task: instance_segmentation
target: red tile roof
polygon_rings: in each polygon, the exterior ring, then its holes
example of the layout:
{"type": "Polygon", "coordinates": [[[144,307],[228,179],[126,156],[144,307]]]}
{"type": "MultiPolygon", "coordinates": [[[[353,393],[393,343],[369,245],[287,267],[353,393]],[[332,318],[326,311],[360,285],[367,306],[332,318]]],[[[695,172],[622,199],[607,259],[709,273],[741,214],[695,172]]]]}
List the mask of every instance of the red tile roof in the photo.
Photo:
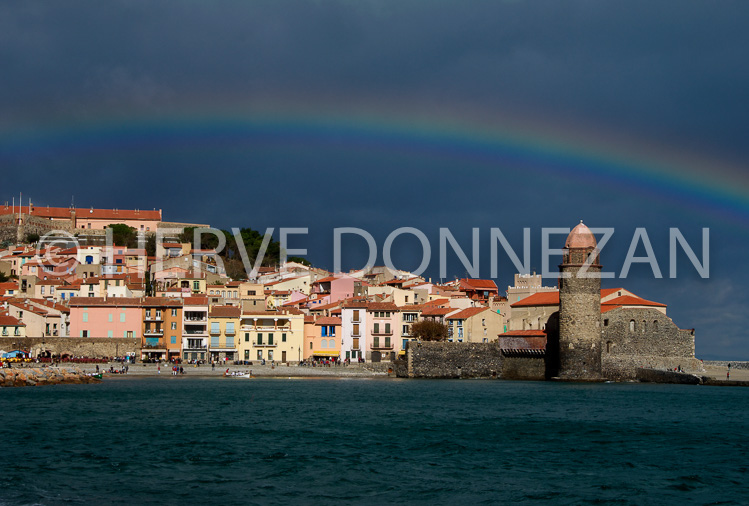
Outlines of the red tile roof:
{"type": "Polygon", "coordinates": [[[184,305],[199,306],[208,305],[208,296],[190,296],[184,298],[183,301],[184,305]]]}
{"type": "MultiPolygon", "coordinates": [[[[116,220],[136,220],[161,221],[161,211],[132,210],[81,208],[76,208],[76,219],[116,220]]],[[[71,208],[63,207],[32,206],[32,210],[29,214],[29,206],[24,206],[20,208],[22,213],[46,218],[69,219],[71,215],[71,208]]],[[[0,215],[7,215],[13,213],[13,207],[8,207],[2,206],[0,209],[0,215]]],[[[15,206],[15,212],[19,212],[19,206],[15,206]]]]}
{"type": "Polygon", "coordinates": [[[341,318],[331,317],[320,317],[322,318],[318,318],[315,322],[316,325],[336,325],[340,326],[342,321],[341,318]]]}
{"type": "Polygon", "coordinates": [[[25,327],[25,324],[23,323],[19,320],[12,316],[6,316],[0,316],[0,326],[16,326],[25,327]]]}
{"type": "Polygon", "coordinates": [[[499,335],[499,337],[546,337],[547,335],[545,330],[537,330],[520,330],[508,331],[499,335]]]}
{"type": "Polygon", "coordinates": [[[477,279],[465,279],[460,279],[460,284],[462,288],[467,287],[476,290],[491,290],[498,291],[498,288],[496,284],[493,280],[477,279]]]}
{"type": "Polygon", "coordinates": [[[521,307],[544,306],[550,306],[559,305],[559,294],[557,290],[552,292],[538,292],[509,305],[512,307],[521,307]]]}
{"type": "Polygon", "coordinates": [[[119,297],[110,297],[106,298],[100,297],[72,297],[69,302],[69,307],[80,307],[99,306],[108,307],[135,306],[139,307],[141,302],[139,298],[119,297]]]}
{"type": "Polygon", "coordinates": [[[481,313],[490,309],[486,307],[473,307],[467,308],[462,310],[457,313],[447,317],[448,320],[453,320],[466,319],[481,313]]]}
{"type": "Polygon", "coordinates": [[[210,310],[209,317],[216,318],[239,318],[241,315],[241,309],[236,306],[215,306],[210,310]]]}

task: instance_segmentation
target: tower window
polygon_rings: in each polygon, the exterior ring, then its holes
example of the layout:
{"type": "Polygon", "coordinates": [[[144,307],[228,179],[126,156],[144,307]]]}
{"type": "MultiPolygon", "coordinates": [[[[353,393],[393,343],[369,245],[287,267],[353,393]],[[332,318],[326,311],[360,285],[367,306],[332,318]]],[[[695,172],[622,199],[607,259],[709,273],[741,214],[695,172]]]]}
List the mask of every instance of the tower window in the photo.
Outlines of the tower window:
{"type": "Polygon", "coordinates": [[[630,320],[629,329],[631,333],[634,333],[635,331],[635,322],[634,320],[630,320]]]}

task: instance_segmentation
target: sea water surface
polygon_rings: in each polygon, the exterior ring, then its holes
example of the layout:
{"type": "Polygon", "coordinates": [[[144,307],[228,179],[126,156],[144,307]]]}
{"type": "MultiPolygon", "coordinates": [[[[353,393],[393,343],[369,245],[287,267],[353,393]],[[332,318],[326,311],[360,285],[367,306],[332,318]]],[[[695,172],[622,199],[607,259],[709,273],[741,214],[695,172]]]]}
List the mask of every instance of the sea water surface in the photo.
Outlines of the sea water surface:
{"type": "Polygon", "coordinates": [[[696,386],[630,384],[566,384],[535,382],[330,379],[126,378],[106,380],[100,385],[71,385],[0,390],[3,411],[0,433],[2,457],[0,467],[0,504],[326,504],[330,503],[383,504],[490,504],[514,502],[531,504],[644,503],[748,504],[749,500],[749,389],[696,386]]]}

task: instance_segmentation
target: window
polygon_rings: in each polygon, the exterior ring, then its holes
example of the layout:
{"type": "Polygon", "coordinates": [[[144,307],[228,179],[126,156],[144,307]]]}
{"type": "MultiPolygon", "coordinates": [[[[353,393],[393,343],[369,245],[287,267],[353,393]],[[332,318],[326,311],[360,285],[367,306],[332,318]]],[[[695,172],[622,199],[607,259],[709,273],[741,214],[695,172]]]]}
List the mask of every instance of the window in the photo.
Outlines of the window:
{"type": "Polygon", "coordinates": [[[287,335],[286,333],[282,333],[282,342],[286,342],[287,340],[287,335]]]}
{"type": "Polygon", "coordinates": [[[268,336],[268,343],[269,345],[273,345],[273,333],[269,333],[268,336]]]}
{"type": "Polygon", "coordinates": [[[604,326],[608,326],[609,324],[609,319],[604,319],[604,326]]]}
{"type": "Polygon", "coordinates": [[[374,328],[373,333],[378,334],[380,333],[379,324],[380,323],[374,323],[374,328]]]}
{"type": "Polygon", "coordinates": [[[373,348],[379,348],[379,338],[378,336],[374,336],[373,339],[373,348]]]}
{"type": "Polygon", "coordinates": [[[173,309],[175,308],[171,309],[171,316],[173,317],[177,317],[177,309],[173,309]]]}
{"type": "Polygon", "coordinates": [[[134,336],[134,332],[132,331],[126,331],[126,333],[125,337],[128,338],[133,338],[134,336]]]}
{"type": "Polygon", "coordinates": [[[357,336],[361,335],[360,334],[359,328],[359,324],[354,324],[353,326],[352,335],[357,336]]]}
{"type": "Polygon", "coordinates": [[[199,281],[194,281],[193,284],[193,290],[195,291],[199,291],[200,289],[200,285],[199,281]]]}
{"type": "Polygon", "coordinates": [[[359,338],[354,338],[353,340],[353,344],[352,348],[356,350],[360,349],[359,348],[359,338]]]}
{"type": "Polygon", "coordinates": [[[234,335],[235,333],[235,331],[234,322],[227,322],[226,325],[226,334],[229,335],[234,335]]]}
{"type": "Polygon", "coordinates": [[[126,313],[122,312],[121,314],[120,312],[120,322],[124,323],[126,320],[126,313]]]}
{"type": "Polygon", "coordinates": [[[629,327],[629,331],[633,333],[634,331],[635,333],[635,322],[634,320],[630,320],[629,327]]]}
{"type": "Polygon", "coordinates": [[[171,344],[176,344],[177,340],[176,342],[176,336],[171,336],[171,344]]]}
{"type": "Polygon", "coordinates": [[[156,317],[157,319],[161,319],[162,315],[162,313],[160,309],[157,309],[156,312],[156,317]]]}
{"type": "Polygon", "coordinates": [[[273,350],[269,350],[268,353],[268,358],[269,360],[273,360],[273,350]]]}
{"type": "Polygon", "coordinates": [[[330,327],[329,325],[329,331],[328,335],[331,337],[335,337],[335,326],[331,325],[330,327]]]}
{"type": "Polygon", "coordinates": [[[176,330],[177,328],[177,323],[175,322],[171,322],[171,330],[176,330]]]}
{"type": "Polygon", "coordinates": [[[244,351],[244,358],[245,360],[249,360],[249,355],[250,351],[247,349],[245,350],[244,351]]]}
{"type": "Polygon", "coordinates": [[[309,345],[309,349],[312,350],[313,348],[313,342],[310,342],[309,345]]]}
{"type": "Polygon", "coordinates": [[[257,336],[257,343],[258,345],[262,345],[263,343],[263,335],[262,333],[258,333],[257,336]]]}
{"type": "Polygon", "coordinates": [[[321,329],[321,336],[323,337],[327,337],[327,328],[326,326],[322,326],[321,329]]]}
{"type": "Polygon", "coordinates": [[[327,348],[327,341],[326,339],[322,339],[321,342],[321,348],[323,349],[327,348]]]}
{"type": "MultiPolygon", "coordinates": [[[[352,321],[355,322],[359,322],[360,320],[360,311],[358,310],[354,310],[353,313],[352,321]]],[[[357,326],[356,326],[354,327],[359,327],[357,326]]]]}
{"type": "Polygon", "coordinates": [[[248,290],[247,293],[248,296],[252,296],[256,295],[256,291],[254,290],[248,290]]]}
{"type": "Polygon", "coordinates": [[[87,338],[88,336],[89,338],[89,331],[87,330],[82,330],[81,333],[81,337],[87,338]]]}
{"type": "Polygon", "coordinates": [[[245,342],[249,342],[250,338],[250,335],[247,331],[244,335],[244,338],[245,342]]]}
{"type": "Polygon", "coordinates": [[[482,326],[486,326],[486,320],[484,319],[482,319],[482,326]]]}
{"type": "Polygon", "coordinates": [[[391,332],[390,323],[386,323],[385,326],[385,332],[386,334],[390,334],[391,332]]]}
{"type": "Polygon", "coordinates": [[[108,315],[108,322],[113,322],[113,315],[114,314],[110,313],[108,315]]]}
{"type": "Polygon", "coordinates": [[[107,336],[108,338],[112,338],[113,336],[113,332],[112,330],[108,330],[107,336]]]}
{"type": "Polygon", "coordinates": [[[211,334],[220,334],[220,323],[218,322],[211,322],[211,331],[210,329],[211,334]]]}
{"type": "Polygon", "coordinates": [[[403,325],[402,328],[402,334],[405,335],[409,335],[410,328],[409,325],[403,325]]]}
{"type": "MultiPolygon", "coordinates": [[[[88,322],[88,314],[89,313],[86,312],[82,313],[82,322],[88,322]]],[[[19,315],[19,318],[22,318],[22,311],[19,315]]]]}

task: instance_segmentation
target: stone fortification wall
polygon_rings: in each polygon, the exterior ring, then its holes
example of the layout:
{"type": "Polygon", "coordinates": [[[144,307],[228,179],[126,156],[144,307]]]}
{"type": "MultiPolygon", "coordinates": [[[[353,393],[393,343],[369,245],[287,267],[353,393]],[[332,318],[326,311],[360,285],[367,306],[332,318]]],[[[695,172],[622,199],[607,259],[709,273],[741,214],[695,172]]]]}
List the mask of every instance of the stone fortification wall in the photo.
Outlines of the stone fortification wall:
{"type": "Polygon", "coordinates": [[[137,338],[56,338],[49,337],[42,338],[26,337],[28,338],[6,338],[0,339],[0,346],[7,351],[14,349],[22,349],[30,352],[33,358],[46,350],[53,355],[66,355],[93,358],[120,357],[135,353],[135,357],[140,357],[141,345],[141,340],[137,338]]]}
{"type": "Polygon", "coordinates": [[[16,215],[2,215],[0,218],[0,243],[7,241],[15,243],[18,238],[18,227],[16,223],[16,215]]]}
{"type": "Polygon", "coordinates": [[[743,361],[708,361],[704,361],[704,366],[712,367],[716,367],[727,368],[728,364],[731,364],[731,369],[742,369],[744,370],[749,369],[749,362],[743,361]]]}
{"type": "Polygon", "coordinates": [[[486,378],[499,377],[502,371],[503,357],[498,343],[415,342],[408,342],[405,363],[405,368],[396,366],[396,374],[401,377],[424,378],[486,378]]]}
{"type": "Polygon", "coordinates": [[[654,309],[628,309],[620,308],[602,314],[602,364],[604,376],[608,379],[618,380],[635,379],[639,368],[668,369],[680,368],[693,372],[705,371],[700,361],[694,357],[695,348],[694,331],[679,329],[669,317],[654,309]]]}
{"type": "Polygon", "coordinates": [[[0,242],[9,241],[14,242],[20,242],[24,241],[27,234],[35,234],[42,236],[50,232],[57,230],[63,231],[72,234],[75,230],[72,223],[68,220],[52,220],[41,217],[29,215],[21,215],[20,224],[16,214],[0,216],[0,242]]]}
{"type": "Polygon", "coordinates": [[[546,367],[545,358],[542,354],[541,356],[505,356],[501,373],[501,378],[511,380],[546,380],[546,367]]]}

